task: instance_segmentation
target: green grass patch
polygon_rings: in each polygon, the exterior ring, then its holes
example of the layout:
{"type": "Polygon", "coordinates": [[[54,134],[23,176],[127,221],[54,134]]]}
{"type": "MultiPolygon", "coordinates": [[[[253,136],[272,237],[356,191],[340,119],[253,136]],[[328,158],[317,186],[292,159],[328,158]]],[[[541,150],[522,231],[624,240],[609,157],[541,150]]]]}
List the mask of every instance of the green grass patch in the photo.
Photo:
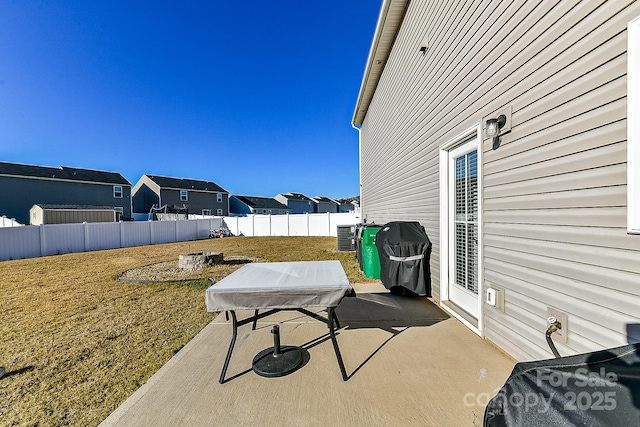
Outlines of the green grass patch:
{"type": "Polygon", "coordinates": [[[353,252],[338,252],[336,237],[236,237],[73,254],[0,262],[0,297],[3,313],[0,323],[0,364],[8,372],[0,381],[0,424],[8,426],[59,426],[63,425],[96,426],[121,404],[217,315],[206,311],[204,292],[210,285],[209,277],[217,281],[242,265],[234,265],[227,269],[212,270],[185,281],[154,283],[123,282],[118,279],[124,271],[147,265],[177,259],[180,254],[204,251],[223,252],[225,256],[244,256],[266,261],[340,260],[352,283],[369,281],[360,272],[353,252]]]}

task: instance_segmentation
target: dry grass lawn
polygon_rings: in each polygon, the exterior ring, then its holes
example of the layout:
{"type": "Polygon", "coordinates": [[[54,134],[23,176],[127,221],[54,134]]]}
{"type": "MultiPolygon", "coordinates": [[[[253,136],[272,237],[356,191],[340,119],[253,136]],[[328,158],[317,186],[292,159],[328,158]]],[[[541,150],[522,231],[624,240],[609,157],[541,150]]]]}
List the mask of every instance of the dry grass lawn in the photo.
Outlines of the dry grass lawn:
{"type": "Polygon", "coordinates": [[[221,251],[226,256],[245,256],[267,261],[340,260],[352,283],[368,281],[359,271],[353,252],[338,252],[336,237],[239,237],[186,242],[0,262],[0,296],[2,315],[0,322],[0,364],[8,371],[0,381],[0,424],[4,426],[86,426],[97,425],[139,387],[216,316],[205,311],[204,292],[209,285],[208,277],[220,278],[242,265],[212,267],[188,281],[153,283],[120,282],[117,277],[126,270],[154,263],[177,259],[179,254],[202,251],[221,251]]]}

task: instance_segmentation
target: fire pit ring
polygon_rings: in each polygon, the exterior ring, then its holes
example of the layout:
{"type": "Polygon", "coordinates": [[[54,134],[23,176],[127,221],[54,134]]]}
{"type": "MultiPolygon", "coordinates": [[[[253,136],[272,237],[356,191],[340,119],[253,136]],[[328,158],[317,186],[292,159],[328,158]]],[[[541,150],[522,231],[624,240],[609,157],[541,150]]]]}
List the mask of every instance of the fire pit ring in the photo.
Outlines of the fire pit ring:
{"type": "Polygon", "coordinates": [[[222,264],[224,261],[223,252],[196,252],[198,253],[183,254],[179,255],[179,268],[183,270],[194,271],[201,269],[206,265],[222,264]]]}

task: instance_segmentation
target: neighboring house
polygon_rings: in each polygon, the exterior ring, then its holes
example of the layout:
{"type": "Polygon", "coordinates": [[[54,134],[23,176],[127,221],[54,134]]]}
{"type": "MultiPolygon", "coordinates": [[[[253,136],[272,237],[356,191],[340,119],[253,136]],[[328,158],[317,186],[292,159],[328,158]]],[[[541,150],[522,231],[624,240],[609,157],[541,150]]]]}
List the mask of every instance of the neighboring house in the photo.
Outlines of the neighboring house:
{"type": "Polygon", "coordinates": [[[118,215],[116,211],[113,207],[105,206],[56,205],[43,204],[33,206],[30,210],[30,225],[57,224],[61,224],[91,222],[115,222],[118,215]]]}
{"type": "Polygon", "coordinates": [[[193,214],[227,216],[229,212],[229,193],[213,182],[200,180],[165,177],[144,174],[132,189],[133,211],[137,213],[149,213],[152,208],[158,208],[164,206],[183,206],[188,207],[188,213],[193,214]]]}
{"type": "Polygon", "coordinates": [[[335,200],[322,196],[316,196],[311,198],[315,204],[315,213],[337,213],[339,204],[335,200]]]}
{"type": "Polygon", "coordinates": [[[117,211],[117,220],[131,217],[131,184],[119,173],[67,167],[47,167],[0,162],[0,215],[14,218],[21,224],[30,224],[30,210],[33,205],[40,204],[108,206],[117,211]]]}
{"type": "Polygon", "coordinates": [[[244,215],[249,214],[269,214],[273,215],[288,214],[290,211],[289,207],[272,198],[252,196],[232,195],[230,198],[230,214],[240,214],[244,215]]]}
{"type": "Polygon", "coordinates": [[[431,268],[434,300],[471,329],[520,361],[553,357],[545,338],[548,315],[563,319],[561,333],[552,335],[562,356],[640,341],[640,151],[640,2],[607,1],[513,2],[472,0],[468,2],[384,0],[351,123],[360,130],[361,202],[363,220],[380,224],[395,220],[420,221],[432,242],[431,268]],[[486,135],[488,124],[504,122],[498,138],[486,135]]]}
{"type": "Polygon", "coordinates": [[[312,213],[316,212],[315,211],[315,202],[310,198],[300,193],[290,193],[279,194],[274,197],[277,201],[289,207],[291,214],[312,213]]]}
{"type": "Polygon", "coordinates": [[[339,204],[338,208],[338,212],[342,213],[355,212],[359,212],[359,197],[351,197],[353,198],[336,199],[339,204]]]}

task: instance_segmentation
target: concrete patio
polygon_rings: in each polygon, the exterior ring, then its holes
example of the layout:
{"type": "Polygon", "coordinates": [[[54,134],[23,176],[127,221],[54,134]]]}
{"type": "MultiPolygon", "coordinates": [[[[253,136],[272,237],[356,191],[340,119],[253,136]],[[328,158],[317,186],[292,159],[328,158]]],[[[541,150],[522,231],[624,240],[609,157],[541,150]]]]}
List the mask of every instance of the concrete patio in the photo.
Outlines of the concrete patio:
{"type": "MultiPolygon", "coordinates": [[[[342,327],[336,335],[349,378],[345,383],[342,378],[326,325],[298,312],[283,312],[260,320],[254,332],[249,324],[239,328],[238,337],[224,384],[218,382],[233,329],[222,314],[207,326],[146,383],[104,421],[101,426],[314,426],[326,425],[347,426],[482,426],[485,403],[503,384],[515,364],[512,360],[425,298],[416,298],[391,295],[379,284],[354,285],[358,298],[346,298],[336,311],[342,327]],[[303,347],[304,363],[300,369],[287,376],[276,378],[261,377],[251,370],[251,361],[258,352],[273,345],[271,326],[280,321],[282,345],[296,345],[303,347]]],[[[252,314],[239,312],[239,320],[252,314]]]]}

